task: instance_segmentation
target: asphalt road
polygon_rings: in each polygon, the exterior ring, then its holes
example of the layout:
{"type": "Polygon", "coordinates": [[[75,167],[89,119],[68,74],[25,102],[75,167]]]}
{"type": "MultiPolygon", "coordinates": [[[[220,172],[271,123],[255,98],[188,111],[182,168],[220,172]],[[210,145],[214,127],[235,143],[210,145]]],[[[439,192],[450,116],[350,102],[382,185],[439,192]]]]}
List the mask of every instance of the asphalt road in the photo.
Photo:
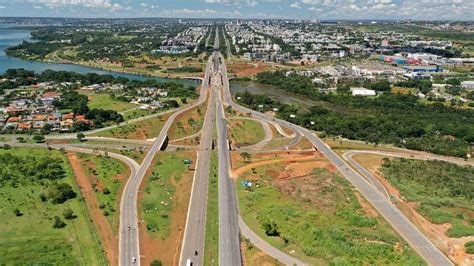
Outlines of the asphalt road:
{"type": "MultiPolygon", "coordinates": [[[[343,160],[314,134],[309,130],[286,121],[272,117],[267,115],[241,106],[233,102],[230,91],[225,64],[223,64],[224,69],[222,72],[224,75],[223,79],[224,87],[224,101],[235,109],[241,112],[249,113],[256,118],[268,121],[273,121],[281,125],[300,133],[310,141],[339,171],[345,178],[349,180],[352,184],[373,206],[414,249],[429,265],[454,265],[426,236],[425,236],[386,198],[386,196],[379,192],[376,187],[360,175],[343,160]]],[[[270,257],[273,254],[269,253],[270,257]]]]}
{"type": "Polygon", "coordinates": [[[210,61],[206,70],[205,78],[203,84],[209,92],[210,98],[201,133],[200,145],[197,154],[197,158],[196,167],[188,210],[184,236],[181,252],[179,265],[186,265],[188,261],[193,263],[193,265],[203,265],[203,259],[205,244],[207,206],[208,198],[207,200],[210,161],[212,146],[213,129],[215,124],[215,91],[209,89],[209,79],[212,69],[210,61]]]}
{"type": "Polygon", "coordinates": [[[122,195],[121,202],[120,224],[119,233],[119,265],[140,265],[139,239],[138,224],[137,197],[140,185],[154,158],[157,152],[160,150],[167,138],[167,133],[177,116],[194,108],[204,103],[207,97],[207,90],[206,86],[201,86],[200,96],[197,102],[187,106],[180,108],[176,112],[172,114],[163,127],[159,135],[154,142],[135,175],[127,181],[122,195]],[[133,263],[133,259],[137,259],[135,263],[133,263]],[[130,230],[126,229],[131,226],[130,230]]]}

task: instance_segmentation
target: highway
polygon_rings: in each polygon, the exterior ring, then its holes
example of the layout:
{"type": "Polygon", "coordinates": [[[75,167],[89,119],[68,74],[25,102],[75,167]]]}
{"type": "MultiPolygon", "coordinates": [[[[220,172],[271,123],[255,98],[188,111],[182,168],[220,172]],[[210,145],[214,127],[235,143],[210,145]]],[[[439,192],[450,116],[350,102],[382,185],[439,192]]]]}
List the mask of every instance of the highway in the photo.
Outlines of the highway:
{"type": "Polygon", "coordinates": [[[179,115],[188,111],[204,103],[207,97],[207,87],[202,85],[198,101],[190,105],[180,108],[176,112],[172,114],[163,127],[159,135],[155,140],[135,175],[127,181],[121,199],[120,225],[119,232],[119,265],[140,265],[139,239],[138,224],[137,199],[139,188],[142,181],[151,165],[154,158],[157,153],[168,139],[167,133],[174,121],[179,115]],[[126,229],[131,226],[130,230],[126,229]],[[137,262],[133,262],[134,258],[137,262]]]}
{"type": "Polygon", "coordinates": [[[204,81],[202,86],[209,91],[210,97],[202,129],[200,133],[201,137],[198,151],[197,152],[197,160],[188,210],[186,223],[180,258],[179,265],[186,265],[188,260],[195,265],[203,265],[203,259],[205,244],[206,218],[207,212],[207,195],[208,191],[210,159],[212,150],[213,129],[215,125],[215,113],[216,103],[215,99],[216,95],[214,90],[209,90],[209,77],[213,71],[213,64],[211,59],[207,67],[204,81]]]}
{"type": "Polygon", "coordinates": [[[286,121],[240,106],[233,101],[230,90],[225,64],[222,64],[222,69],[224,90],[224,102],[239,112],[250,113],[253,117],[267,121],[272,121],[301,134],[309,140],[314,146],[319,151],[334,165],[345,178],[349,180],[352,184],[369,202],[415,250],[429,265],[454,265],[427,237],[423,235],[417,227],[406,217],[372,184],[350,167],[348,163],[343,160],[314,134],[309,130],[286,121]]]}

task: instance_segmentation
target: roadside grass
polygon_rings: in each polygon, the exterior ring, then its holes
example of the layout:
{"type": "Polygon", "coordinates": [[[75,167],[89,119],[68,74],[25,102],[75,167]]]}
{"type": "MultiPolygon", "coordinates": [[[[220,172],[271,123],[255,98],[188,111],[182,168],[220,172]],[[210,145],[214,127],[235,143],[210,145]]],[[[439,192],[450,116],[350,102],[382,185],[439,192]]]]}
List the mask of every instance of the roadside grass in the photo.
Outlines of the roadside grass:
{"type": "Polygon", "coordinates": [[[435,224],[451,223],[452,227],[448,229],[446,233],[450,237],[457,237],[470,236],[474,235],[474,183],[471,181],[474,176],[474,168],[470,167],[464,167],[440,161],[422,161],[399,158],[389,159],[385,159],[381,169],[384,177],[399,190],[401,194],[407,201],[419,203],[417,211],[435,224]]]}
{"type": "Polygon", "coordinates": [[[394,147],[391,145],[384,145],[382,144],[376,145],[359,141],[334,138],[333,138],[328,137],[322,140],[332,148],[332,149],[339,150],[374,150],[391,151],[395,151],[399,150],[398,148],[394,147]]]}
{"type": "Polygon", "coordinates": [[[204,265],[218,265],[219,236],[218,205],[218,165],[217,154],[214,150],[211,155],[209,179],[208,202],[206,224],[205,242],[204,261],[204,265]]]}
{"type": "Polygon", "coordinates": [[[98,156],[90,154],[77,153],[77,156],[80,160],[81,166],[85,174],[89,177],[92,182],[91,184],[99,203],[99,208],[103,209],[103,214],[105,215],[113,230],[117,229],[119,222],[119,211],[120,209],[119,204],[121,191],[125,183],[129,176],[129,171],[123,163],[115,159],[102,156],[98,156]]]}
{"type": "Polygon", "coordinates": [[[370,216],[366,214],[356,197],[354,191],[349,182],[338,175],[323,168],[316,168],[310,177],[294,179],[275,180],[276,176],[285,171],[286,165],[279,163],[255,168],[242,175],[237,184],[238,188],[239,208],[242,216],[250,228],[275,247],[302,259],[313,265],[331,264],[336,265],[361,265],[365,264],[384,265],[424,265],[423,261],[394,231],[380,216],[370,216]],[[252,191],[248,191],[241,186],[242,180],[251,180],[255,182],[252,191]]]}
{"type": "Polygon", "coordinates": [[[241,248],[243,255],[244,265],[251,266],[257,266],[264,265],[271,266],[269,265],[276,266],[282,266],[285,265],[281,263],[277,260],[271,257],[267,254],[263,252],[255,246],[247,239],[242,236],[241,237],[241,248]]]}
{"type": "Polygon", "coordinates": [[[121,101],[112,99],[110,95],[106,93],[97,93],[89,91],[81,90],[80,89],[80,93],[88,96],[89,99],[88,106],[91,109],[95,109],[114,110],[118,112],[121,112],[136,107],[136,105],[131,103],[121,101]]]}
{"type": "MultiPolygon", "coordinates": [[[[108,264],[105,257],[98,237],[88,215],[86,208],[66,157],[58,151],[50,151],[46,149],[22,148],[13,148],[8,150],[0,149],[0,155],[10,154],[19,157],[32,156],[38,159],[47,158],[57,158],[63,160],[61,164],[66,173],[64,178],[55,182],[68,183],[77,194],[76,198],[68,200],[61,204],[54,204],[48,201],[42,202],[39,196],[45,191],[48,181],[35,181],[28,179],[17,186],[0,186],[0,231],[0,264],[33,264],[92,265],[104,265],[108,264]],[[53,229],[53,216],[59,216],[66,224],[65,228],[53,229]],[[64,210],[70,208],[77,217],[71,220],[64,219],[63,214],[64,210]],[[16,207],[24,214],[18,217],[13,213],[16,207]],[[45,182],[42,186],[41,182],[45,182]]],[[[5,174],[9,169],[15,169],[16,165],[2,163],[0,171],[5,174]]],[[[19,178],[11,174],[10,178],[19,178]]]]}
{"type": "Polygon", "coordinates": [[[252,145],[257,143],[265,138],[265,132],[262,125],[258,122],[253,120],[241,119],[231,119],[228,120],[230,135],[235,145],[239,147],[242,146],[252,145]]]}
{"type": "Polygon", "coordinates": [[[202,128],[204,120],[204,116],[206,111],[207,106],[207,102],[195,108],[177,117],[177,118],[174,122],[169,131],[169,136],[170,140],[180,139],[187,136],[192,135],[200,131],[202,128]]]}
{"type": "Polygon", "coordinates": [[[147,177],[144,190],[143,197],[140,204],[140,210],[144,219],[149,236],[156,238],[166,239],[169,235],[170,231],[171,217],[174,208],[176,208],[177,203],[174,201],[176,190],[179,189],[178,184],[186,173],[190,172],[189,167],[184,164],[183,160],[188,159],[193,160],[194,164],[195,157],[194,152],[170,152],[168,153],[160,153],[156,158],[152,173],[147,177]]]}
{"type": "Polygon", "coordinates": [[[157,137],[169,116],[168,114],[163,116],[155,117],[147,119],[137,122],[124,125],[104,131],[98,132],[91,136],[107,137],[123,139],[133,139],[144,140],[157,137]]]}
{"type": "Polygon", "coordinates": [[[127,121],[133,119],[150,115],[156,113],[156,111],[151,110],[135,109],[134,110],[126,111],[122,114],[125,121],[127,121]]]}

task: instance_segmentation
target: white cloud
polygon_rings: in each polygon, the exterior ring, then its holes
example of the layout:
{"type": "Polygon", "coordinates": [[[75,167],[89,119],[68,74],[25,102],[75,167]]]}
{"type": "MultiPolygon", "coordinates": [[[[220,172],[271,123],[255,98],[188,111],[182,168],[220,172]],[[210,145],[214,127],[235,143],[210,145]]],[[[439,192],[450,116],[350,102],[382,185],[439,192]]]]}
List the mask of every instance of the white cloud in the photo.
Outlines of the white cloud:
{"type": "Polygon", "coordinates": [[[6,9],[6,6],[0,5],[0,9],[6,9]]]}
{"type": "Polygon", "coordinates": [[[109,0],[37,0],[37,3],[42,4],[51,8],[74,7],[81,7],[94,8],[99,9],[97,8],[103,9],[118,10],[123,8],[123,6],[117,3],[114,3],[109,0]]]}
{"type": "Polygon", "coordinates": [[[294,3],[289,6],[293,8],[301,9],[301,6],[299,2],[294,2],[294,3]]]}

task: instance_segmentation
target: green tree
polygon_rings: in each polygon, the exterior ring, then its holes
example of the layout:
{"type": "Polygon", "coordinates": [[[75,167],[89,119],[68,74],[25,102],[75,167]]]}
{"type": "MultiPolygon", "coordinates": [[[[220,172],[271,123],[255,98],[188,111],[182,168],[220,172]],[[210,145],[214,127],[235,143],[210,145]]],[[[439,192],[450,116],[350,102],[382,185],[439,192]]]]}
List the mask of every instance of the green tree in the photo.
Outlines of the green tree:
{"type": "Polygon", "coordinates": [[[71,220],[77,218],[77,217],[74,213],[70,208],[68,208],[63,211],[63,217],[67,220],[71,220]]]}
{"type": "Polygon", "coordinates": [[[44,143],[45,141],[45,137],[42,135],[34,135],[32,139],[37,143],[44,143]]]}
{"type": "Polygon", "coordinates": [[[65,227],[66,225],[60,218],[59,216],[54,216],[53,224],[53,228],[56,228],[57,229],[65,227]]]}
{"type": "Polygon", "coordinates": [[[243,158],[244,162],[245,162],[249,161],[251,158],[251,154],[247,152],[243,152],[239,155],[243,158]]]}
{"type": "Polygon", "coordinates": [[[78,133],[76,136],[77,140],[82,141],[84,140],[85,136],[82,132],[78,133]]]}

